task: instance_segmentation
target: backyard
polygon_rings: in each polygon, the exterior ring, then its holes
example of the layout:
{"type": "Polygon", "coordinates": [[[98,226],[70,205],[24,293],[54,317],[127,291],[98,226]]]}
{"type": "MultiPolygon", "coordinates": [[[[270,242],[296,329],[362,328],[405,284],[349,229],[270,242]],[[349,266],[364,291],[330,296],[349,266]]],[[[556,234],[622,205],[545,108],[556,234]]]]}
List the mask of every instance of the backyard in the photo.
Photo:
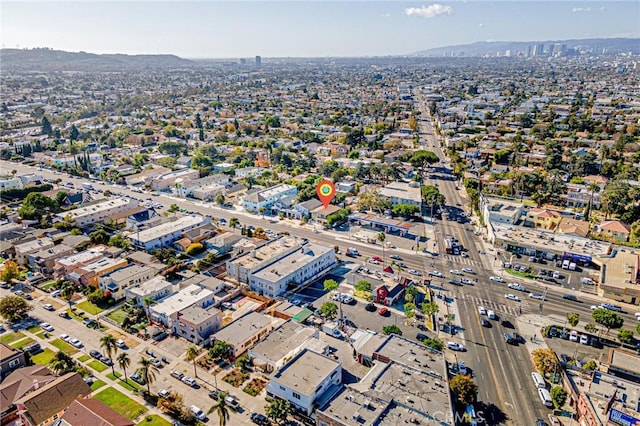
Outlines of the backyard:
{"type": "Polygon", "coordinates": [[[146,408],[130,398],[130,397],[111,387],[110,387],[95,395],[95,398],[103,402],[116,411],[126,417],[132,420],[135,419],[146,412],[146,408]]]}

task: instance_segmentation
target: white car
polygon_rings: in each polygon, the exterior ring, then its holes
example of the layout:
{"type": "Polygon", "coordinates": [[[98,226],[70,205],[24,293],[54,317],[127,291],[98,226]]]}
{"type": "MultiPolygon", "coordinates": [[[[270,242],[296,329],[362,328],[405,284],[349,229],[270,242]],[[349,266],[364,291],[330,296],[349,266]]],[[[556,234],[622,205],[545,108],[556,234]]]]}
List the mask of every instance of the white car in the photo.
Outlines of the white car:
{"type": "Polygon", "coordinates": [[[583,334],[580,337],[580,343],[586,345],[589,343],[589,339],[587,335],[583,334]]]}
{"type": "Polygon", "coordinates": [[[465,258],[469,256],[468,255],[467,252],[463,251],[461,252],[461,256],[465,258]]]}
{"type": "Polygon", "coordinates": [[[453,269],[455,270],[450,270],[449,272],[454,275],[462,275],[462,272],[459,270],[457,270],[453,269]]]}
{"type": "Polygon", "coordinates": [[[478,306],[478,310],[480,315],[487,315],[487,309],[482,306],[478,306]]]}
{"type": "Polygon", "coordinates": [[[55,310],[53,306],[54,305],[48,304],[44,304],[43,307],[44,309],[49,311],[53,311],[55,310]]]}
{"type": "Polygon", "coordinates": [[[54,327],[48,323],[41,323],[40,326],[43,330],[50,332],[52,332],[54,331],[54,327]]]}
{"type": "Polygon", "coordinates": [[[465,351],[465,347],[462,345],[458,343],[454,342],[448,342],[447,344],[447,348],[452,350],[455,351],[459,351],[463,352],[465,351]]]}
{"type": "Polygon", "coordinates": [[[529,296],[531,298],[539,300],[544,300],[544,296],[542,294],[536,293],[530,293],[529,296]]]}
{"type": "Polygon", "coordinates": [[[516,290],[525,292],[526,290],[526,289],[523,285],[515,283],[509,283],[508,286],[508,288],[516,290]]]}
{"type": "Polygon", "coordinates": [[[418,271],[413,269],[411,269],[408,271],[411,275],[420,276],[422,275],[421,272],[418,271]]]}
{"type": "Polygon", "coordinates": [[[468,371],[465,363],[463,362],[465,361],[460,361],[458,365],[458,369],[460,373],[460,374],[464,375],[468,374],[468,371]]]}
{"type": "Polygon", "coordinates": [[[191,413],[199,420],[204,421],[206,418],[206,416],[203,410],[198,407],[194,405],[193,404],[190,408],[191,413]]]}
{"type": "Polygon", "coordinates": [[[70,338],[70,336],[66,334],[62,334],[58,337],[60,337],[60,339],[66,342],[68,342],[70,338]]]}
{"type": "Polygon", "coordinates": [[[120,348],[122,348],[126,346],[125,341],[121,339],[117,339],[116,342],[116,346],[120,348]]]}
{"type": "Polygon", "coordinates": [[[579,338],[578,335],[577,330],[576,332],[575,330],[571,332],[569,338],[570,341],[577,342],[579,338]]]}
{"type": "Polygon", "coordinates": [[[369,261],[368,262],[372,264],[377,265],[381,263],[382,262],[377,261],[379,260],[373,259],[369,259],[369,261]]]}
{"type": "Polygon", "coordinates": [[[181,380],[183,383],[187,384],[192,387],[195,387],[196,383],[196,381],[195,379],[188,376],[184,376],[181,380]]]}
{"type": "Polygon", "coordinates": [[[466,278],[461,278],[460,280],[463,284],[472,285],[473,283],[472,281],[466,278]]]}
{"type": "Polygon", "coordinates": [[[490,279],[492,281],[501,283],[505,282],[504,279],[498,276],[490,276],[489,280],[490,279]]]}
{"type": "Polygon", "coordinates": [[[464,268],[463,267],[462,272],[471,274],[475,274],[474,270],[471,268],[464,268]]]}
{"type": "Polygon", "coordinates": [[[72,345],[77,348],[81,348],[83,345],[81,341],[79,339],[75,338],[71,338],[68,342],[72,345]]]}
{"type": "Polygon", "coordinates": [[[513,294],[505,294],[505,298],[509,300],[520,302],[521,301],[520,297],[517,296],[513,294]]]}
{"type": "Polygon", "coordinates": [[[160,389],[158,392],[158,396],[162,398],[168,398],[170,396],[170,392],[168,390],[164,389],[160,389]]]}
{"type": "Polygon", "coordinates": [[[432,271],[428,273],[430,274],[428,275],[433,276],[441,278],[443,277],[443,274],[441,272],[437,271],[432,271]]]}
{"type": "Polygon", "coordinates": [[[347,294],[344,293],[340,295],[340,299],[342,303],[344,303],[349,304],[353,302],[353,298],[347,294]]]}

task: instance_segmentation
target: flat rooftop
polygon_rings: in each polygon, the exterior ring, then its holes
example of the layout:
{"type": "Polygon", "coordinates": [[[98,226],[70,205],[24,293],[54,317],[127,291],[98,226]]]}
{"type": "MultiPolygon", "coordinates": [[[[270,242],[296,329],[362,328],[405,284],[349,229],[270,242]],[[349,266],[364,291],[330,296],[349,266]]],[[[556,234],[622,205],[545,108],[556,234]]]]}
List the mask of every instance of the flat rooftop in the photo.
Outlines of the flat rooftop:
{"type": "Polygon", "coordinates": [[[82,267],[82,269],[88,272],[92,271],[95,272],[101,271],[115,266],[120,264],[124,261],[126,265],[126,259],[116,258],[101,258],[82,267]]]}
{"type": "Polygon", "coordinates": [[[618,288],[627,288],[638,289],[638,285],[636,282],[640,268],[640,250],[636,250],[619,247],[612,251],[613,256],[595,258],[594,263],[604,266],[601,270],[600,283],[601,287],[604,286],[618,288]]]}
{"type": "Polygon", "coordinates": [[[261,330],[269,326],[272,322],[271,318],[263,314],[253,311],[251,311],[242,317],[236,320],[215,334],[215,339],[224,341],[234,346],[242,343],[261,330]]]}
{"type": "Polygon", "coordinates": [[[421,190],[419,186],[415,187],[409,185],[411,184],[404,182],[393,182],[380,189],[379,193],[385,197],[403,199],[412,201],[418,203],[422,203],[422,195],[421,190]]]}
{"type": "Polygon", "coordinates": [[[444,357],[441,352],[434,351],[423,345],[396,335],[390,335],[374,353],[389,360],[403,363],[407,365],[429,373],[442,379],[446,377],[444,357]]]}
{"type": "Polygon", "coordinates": [[[306,395],[310,395],[335,369],[341,365],[339,361],[334,360],[309,350],[304,350],[287,364],[270,376],[276,381],[285,385],[291,389],[306,395]]]}
{"type": "Polygon", "coordinates": [[[53,245],[53,239],[46,237],[44,238],[38,238],[34,240],[20,244],[15,246],[15,250],[24,253],[33,252],[39,250],[44,247],[48,246],[53,245]]]}
{"type": "Polygon", "coordinates": [[[186,321],[192,324],[200,324],[215,315],[220,315],[220,310],[216,308],[203,309],[199,306],[191,306],[186,308],[179,313],[179,319],[186,321]]]}
{"type": "Polygon", "coordinates": [[[333,247],[328,247],[312,243],[303,246],[301,250],[297,250],[290,254],[258,271],[254,272],[253,276],[262,279],[273,282],[277,282],[284,278],[289,276],[301,268],[326,254],[326,253],[335,251],[333,247]]]}
{"type": "Polygon", "coordinates": [[[144,298],[148,295],[156,292],[162,290],[168,286],[172,286],[172,284],[163,277],[165,276],[158,275],[145,282],[135,287],[130,287],[127,289],[129,293],[135,296],[144,298]]]}
{"type": "Polygon", "coordinates": [[[155,269],[151,267],[147,266],[143,266],[135,264],[131,264],[131,265],[113,272],[107,276],[115,282],[120,282],[125,281],[134,276],[139,274],[150,273],[154,273],[155,269]]]}
{"type": "Polygon", "coordinates": [[[320,410],[322,415],[330,417],[341,423],[350,426],[374,425],[377,419],[391,406],[390,398],[386,399],[371,396],[350,387],[344,387],[339,393],[320,410]]]}
{"type": "Polygon", "coordinates": [[[123,208],[129,206],[133,207],[137,206],[137,201],[126,198],[116,198],[114,199],[109,199],[106,201],[100,202],[57,214],[57,216],[63,219],[69,214],[73,221],[78,218],[102,212],[107,212],[113,209],[123,208]]]}
{"type": "Polygon", "coordinates": [[[252,353],[260,355],[267,359],[274,361],[278,361],[288,354],[291,350],[298,347],[313,336],[318,331],[312,328],[304,326],[296,322],[289,320],[273,331],[259,343],[251,349],[252,353]]]}
{"type": "Polygon", "coordinates": [[[192,285],[181,290],[177,293],[165,299],[160,303],[151,307],[152,311],[158,314],[168,316],[176,312],[178,312],[208,297],[212,297],[213,293],[209,290],[196,285],[192,285]]]}
{"type": "Polygon", "coordinates": [[[188,215],[181,217],[174,221],[165,223],[139,232],[134,232],[129,235],[130,239],[137,241],[143,244],[149,242],[166,235],[184,230],[189,227],[196,226],[204,222],[204,217],[200,215],[188,215]]]}
{"type": "Polygon", "coordinates": [[[282,237],[277,240],[270,241],[270,242],[254,249],[238,258],[231,260],[230,262],[247,269],[251,269],[261,264],[267,260],[280,256],[283,253],[301,246],[301,242],[293,237],[282,237]]]}
{"type": "Polygon", "coordinates": [[[591,239],[568,235],[560,234],[545,230],[492,222],[492,226],[497,240],[504,241],[509,241],[517,244],[522,247],[535,249],[546,252],[562,253],[566,252],[586,255],[591,257],[600,256],[605,256],[610,252],[611,244],[607,242],[591,240],[591,239]]]}
{"type": "Polygon", "coordinates": [[[292,189],[296,188],[295,186],[287,184],[280,184],[273,187],[267,188],[258,192],[259,196],[265,198],[263,199],[268,199],[279,194],[292,189]]]}
{"type": "Polygon", "coordinates": [[[72,266],[80,264],[84,264],[93,260],[99,257],[103,256],[103,252],[109,247],[105,246],[96,246],[83,252],[81,252],[59,259],[55,262],[66,267],[72,266]]]}

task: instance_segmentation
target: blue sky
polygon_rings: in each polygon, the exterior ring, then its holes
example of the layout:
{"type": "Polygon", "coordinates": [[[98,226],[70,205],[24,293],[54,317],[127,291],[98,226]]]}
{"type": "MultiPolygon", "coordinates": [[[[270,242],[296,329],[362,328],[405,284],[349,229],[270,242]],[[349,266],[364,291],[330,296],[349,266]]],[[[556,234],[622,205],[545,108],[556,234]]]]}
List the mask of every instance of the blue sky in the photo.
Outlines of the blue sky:
{"type": "Polygon", "coordinates": [[[548,0],[528,1],[505,0],[498,2],[475,0],[455,2],[353,1],[198,1],[194,2],[150,1],[99,2],[90,0],[69,2],[51,1],[2,1],[0,5],[2,47],[11,48],[49,47],[62,50],[101,53],[170,53],[189,58],[231,58],[255,56],[281,57],[363,56],[408,54],[424,49],[490,40],[501,41],[523,41],[602,37],[640,37],[640,1],[561,2],[548,0]]]}

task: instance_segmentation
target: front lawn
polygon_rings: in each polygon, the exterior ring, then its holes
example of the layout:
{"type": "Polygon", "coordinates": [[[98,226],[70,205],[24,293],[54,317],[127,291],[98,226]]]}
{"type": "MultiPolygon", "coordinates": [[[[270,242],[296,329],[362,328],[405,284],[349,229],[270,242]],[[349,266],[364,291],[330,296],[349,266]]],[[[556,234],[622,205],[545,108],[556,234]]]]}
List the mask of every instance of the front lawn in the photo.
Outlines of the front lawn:
{"type": "Polygon", "coordinates": [[[25,336],[23,333],[19,332],[12,332],[5,335],[0,338],[0,342],[7,344],[9,344],[17,340],[24,338],[25,336]]]}
{"type": "Polygon", "coordinates": [[[130,379],[127,379],[127,381],[121,380],[118,383],[119,385],[128,390],[135,393],[140,389],[147,389],[142,387],[130,379]]]}
{"type": "Polygon", "coordinates": [[[74,347],[68,343],[58,338],[49,343],[55,347],[67,354],[72,355],[78,352],[78,350],[74,347]]]}
{"type": "Polygon", "coordinates": [[[518,271],[516,271],[512,269],[505,269],[505,272],[517,277],[524,278],[534,279],[536,275],[532,273],[528,272],[529,273],[525,273],[518,271]]]}
{"type": "Polygon", "coordinates": [[[101,362],[96,360],[93,361],[88,363],[87,366],[99,372],[102,372],[110,368],[101,362]]]}
{"type": "Polygon", "coordinates": [[[113,311],[107,315],[107,319],[108,318],[119,324],[121,324],[125,321],[123,320],[128,317],[128,314],[121,308],[113,311]]]}
{"type": "Polygon", "coordinates": [[[135,419],[146,412],[146,408],[135,401],[128,396],[117,390],[111,387],[109,387],[93,397],[103,402],[116,411],[126,417],[132,420],[135,419]]]}
{"type": "Polygon", "coordinates": [[[31,356],[31,359],[34,364],[41,365],[48,365],[51,360],[55,355],[55,352],[47,348],[46,347],[43,351],[35,355],[31,356]]]}
{"type": "Polygon", "coordinates": [[[86,300],[76,305],[76,307],[82,310],[91,315],[97,315],[104,311],[105,310],[101,308],[86,300]]]}
{"type": "Polygon", "coordinates": [[[85,354],[85,355],[80,356],[77,360],[80,362],[84,362],[90,359],[91,358],[90,356],[85,354]]]}
{"type": "Polygon", "coordinates": [[[31,338],[27,337],[27,338],[22,339],[13,343],[10,345],[11,347],[16,349],[20,349],[27,345],[32,343],[36,341],[35,340],[31,338]]]}
{"type": "Polygon", "coordinates": [[[119,379],[122,375],[118,372],[116,370],[115,375],[112,373],[107,374],[107,378],[109,378],[111,380],[115,380],[119,379]]]}
{"type": "Polygon", "coordinates": [[[244,372],[237,368],[235,368],[225,376],[223,380],[228,383],[235,387],[239,387],[249,378],[249,374],[244,372]]]}
{"type": "Polygon", "coordinates": [[[255,396],[259,394],[264,388],[267,384],[267,381],[261,378],[254,378],[244,387],[243,391],[248,394],[252,396],[255,396]]]}
{"type": "Polygon", "coordinates": [[[92,384],[90,387],[91,391],[94,391],[100,388],[106,384],[105,382],[99,379],[96,379],[92,384]]]}
{"type": "Polygon", "coordinates": [[[34,333],[34,334],[42,330],[42,328],[40,326],[36,325],[27,329],[30,333],[34,333]]]}
{"type": "Polygon", "coordinates": [[[145,417],[145,419],[138,423],[137,424],[136,426],[170,426],[173,424],[172,423],[159,416],[154,414],[155,415],[150,415],[145,417]]]}
{"type": "Polygon", "coordinates": [[[41,338],[39,339],[44,339],[49,336],[44,336],[48,333],[44,330],[41,330],[40,332],[34,333],[36,337],[41,338]]]}

